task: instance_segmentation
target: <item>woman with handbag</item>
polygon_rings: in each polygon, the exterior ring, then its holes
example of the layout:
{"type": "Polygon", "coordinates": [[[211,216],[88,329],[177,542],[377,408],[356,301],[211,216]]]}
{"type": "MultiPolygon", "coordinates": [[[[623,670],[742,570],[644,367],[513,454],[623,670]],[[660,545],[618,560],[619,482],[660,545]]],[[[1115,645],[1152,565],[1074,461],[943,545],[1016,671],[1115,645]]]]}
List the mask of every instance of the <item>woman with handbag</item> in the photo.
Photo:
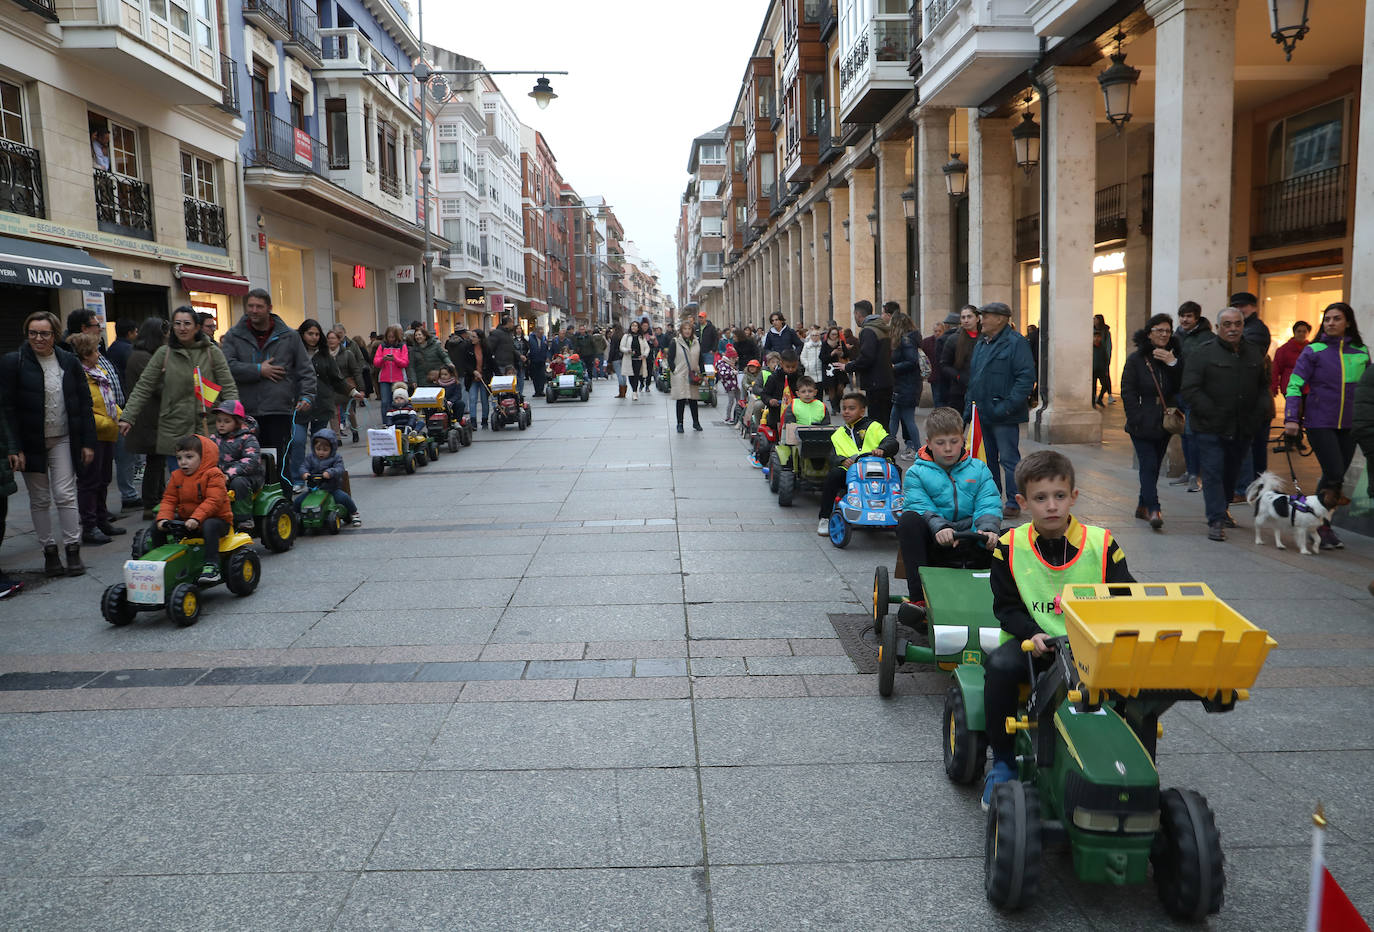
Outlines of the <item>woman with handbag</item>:
{"type": "Polygon", "coordinates": [[[1123,368],[1119,395],[1123,403],[1126,417],[1125,430],[1131,436],[1138,463],[1140,488],[1135,518],[1147,520],[1154,530],[1162,529],[1163,523],[1157,491],[1159,473],[1171,435],[1183,431],[1183,417],[1177,406],[1176,396],[1182,379],[1182,367],[1179,362],[1179,346],[1174,334],[1172,317],[1167,314],[1155,314],[1145,328],[1133,335],[1137,350],[1128,356],[1123,368]]]}
{"type": "Polygon", "coordinates": [[[676,335],[667,350],[667,362],[670,373],[671,397],[676,403],[677,433],[684,433],[684,409],[690,407],[694,431],[701,431],[698,412],[698,401],[701,377],[700,344],[695,336],[694,321],[686,317],[682,322],[676,335]]]}

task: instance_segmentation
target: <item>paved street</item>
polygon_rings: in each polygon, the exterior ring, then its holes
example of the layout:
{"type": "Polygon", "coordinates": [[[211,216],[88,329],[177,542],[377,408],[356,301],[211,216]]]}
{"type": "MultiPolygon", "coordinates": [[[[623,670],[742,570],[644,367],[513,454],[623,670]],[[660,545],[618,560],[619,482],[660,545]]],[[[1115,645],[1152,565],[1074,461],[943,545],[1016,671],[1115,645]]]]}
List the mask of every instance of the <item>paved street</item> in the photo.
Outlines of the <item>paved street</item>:
{"type": "MultiPolygon", "coordinates": [[[[199,625],[182,630],[151,614],[120,630],[100,620],[99,593],[120,576],[128,539],[82,550],[92,571],[84,578],[41,581],[0,607],[0,762],[0,927],[17,930],[822,929],[1157,929],[1168,924],[1151,887],[1111,890],[1074,883],[1067,854],[1047,854],[1041,904],[1022,915],[998,916],[982,896],[983,820],[976,789],[951,785],[940,770],[941,675],[903,676],[890,702],[844,653],[828,615],[867,613],[874,565],[895,559],[893,539],[862,534],[843,552],[815,535],[814,499],[780,510],[717,411],[704,410],[705,433],[674,434],[664,394],[633,404],[600,382],[589,404],[536,402],[531,430],[481,434],[472,446],[410,476],[372,477],[360,449],[344,448],[365,527],[263,556],[263,585],[246,600],[213,589],[199,625]]],[[[1065,448],[1079,466],[1079,516],[1114,528],[1138,578],[1201,579],[1280,641],[1250,702],[1224,717],[1181,706],[1165,716],[1159,764],[1164,784],[1198,788],[1214,806],[1229,864],[1226,905],[1209,929],[1299,929],[1305,908],[1311,808],[1322,799],[1331,822],[1326,859],[1361,911],[1374,916],[1374,729],[1367,715],[1374,702],[1374,541],[1347,533],[1347,550],[1308,557],[1251,545],[1248,514],[1225,545],[1206,541],[1199,496],[1164,490],[1165,534],[1132,519],[1136,485],[1124,434],[1099,447],[1065,448]]],[[[10,499],[11,535],[0,554],[7,569],[38,570],[24,494],[10,499]]]]}

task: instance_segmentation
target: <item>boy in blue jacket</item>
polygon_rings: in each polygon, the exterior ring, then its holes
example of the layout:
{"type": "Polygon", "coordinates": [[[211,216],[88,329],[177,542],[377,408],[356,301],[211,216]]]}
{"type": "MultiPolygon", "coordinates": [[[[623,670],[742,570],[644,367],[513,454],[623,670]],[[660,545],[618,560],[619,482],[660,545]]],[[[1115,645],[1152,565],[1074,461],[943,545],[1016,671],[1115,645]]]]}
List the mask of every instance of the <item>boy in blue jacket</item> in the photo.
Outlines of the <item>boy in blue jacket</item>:
{"type": "MultiPolygon", "coordinates": [[[[303,482],[311,475],[323,476],[315,484],[315,488],[330,491],[338,504],[344,508],[348,515],[347,524],[351,527],[361,527],[362,523],[356,504],[342,487],[342,481],[346,473],[343,457],[338,453],[338,439],[330,428],[322,428],[313,435],[311,449],[305,456],[300,477],[303,482]]],[[[308,492],[296,496],[295,507],[299,510],[308,492]]]]}
{"type": "Polygon", "coordinates": [[[965,451],[962,416],[951,408],[936,408],[927,419],[927,442],[905,475],[903,485],[904,509],[897,528],[900,550],[906,571],[910,601],[921,603],[924,597],[919,571],[920,567],[962,565],[980,568],[990,567],[992,553],[1001,532],[1002,507],[1001,496],[988,466],[965,451]],[[953,540],[955,531],[979,530],[987,537],[986,544],[953,540]]]}

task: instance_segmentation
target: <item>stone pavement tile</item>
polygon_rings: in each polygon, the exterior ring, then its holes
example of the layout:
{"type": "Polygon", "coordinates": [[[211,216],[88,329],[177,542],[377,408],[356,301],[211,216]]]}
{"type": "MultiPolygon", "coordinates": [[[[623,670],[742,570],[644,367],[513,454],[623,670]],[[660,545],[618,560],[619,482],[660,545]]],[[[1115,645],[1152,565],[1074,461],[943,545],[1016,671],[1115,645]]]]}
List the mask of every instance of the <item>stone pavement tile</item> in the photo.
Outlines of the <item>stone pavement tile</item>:
{"type": "Polygon", "coordinates": [[[1279,643],[1300,645],[1306,636],[1313,633],[1325,635],[1365,635],[1371,630],[1371,614],[1368,608],[1351,602],[1344,603],[1324,601],[1317,607],[1301,598],[1283,599],[1267,599],[1227,598],[1226,603],[1252,623],[1269,631],[1279,643]]]}
{"type": "Polygon", "coordinates": [[[12,929],[40,930],[116,928],[130,932],[150,932],[158,928],[275,930],[328,928],[348,896],[355,874],[337,872],[284,874],[253,873],[232,875],[188,874],[167,876],[65,877],[0,881],[0,924],[12,929]]]}
{"type": "Polygon", "coordinates": [[[198,687],[258,685],[267,684],[289,684],[300,683],[313,668],[308,665],[290,665],[290,666],[214,667],[195,681],[198,687]]]}
{"type": "Polygon", "coordinates": [[[364,612],[386,612],[389,618],[395,614],[409,612],[429,612],[446,614],[454,609],[485,607],[505,607],[520,581],[515,579],[495,579],[478,576],[463,580],[446,579],[419,583],[409,586],[398,586],[394,579],[372,581],[365,583],[338,607],[364,612]]]}
{"type": "MultiPolygon", "coordinates": [[[[1069,932],[1082,932],[1088,928],[1085,918],[1074,906],[1060,902],[1060,885],[1052,880],[1045,883],[1039,901],[1016,914],[1000,914],[982,895],[983,868],[980,844],[976,857],[918,860],[877,860],[843,863],[730,866],[719,864],[712,853],[711,896],[713,927],[717,932],[775,932],[782,929],[839,930],[957,929],[972,930],[1052,928],[1069,932]]],[[[869,856],[880,858],[887,852],[875,849],[869,856]]]]}
{"type": "Polygon", "coordinates": [[[538,576],[528,576],[521,582],[510,603],[514,607],[535,606],[597,605],[602,606],[650,603],[656,604],[680,603],[682,599],[682,581],[678,575],[631,575],[616,577],[614,584],[608,585],[603,579],[592,577],[567,577],[545,578],[538,576]]]}
{"type": "Polygon", "coordinates": [[[803,678],[810,696],[841,697],[871,697],[877,695],[877,680],[875,674],[806,674],[803,678]]]}
{"type": "Polygon", "coordinates": [[[373,932],[381,928],[397,932],[431,932],[438,928],[470,932],[507,932],[518,929],[551,932],[632,929],[647,932],[705,932],[708,928],[704,872],[701,868],[610,869],[388,872],[362,872],[333,928],[337,932],[373,932]]]}
{"type": "MultiPolygon", "coordinates": [[[[21,779],[6,780],[0,787],[0,877],[40,877],[67,873],[69,863],[122,817],[130,803],[130,794],[136,787],[135,778],[127,776],[52,775],[34,773],[21,779]]],[[[8,918],[10,906],[7,900],[0,898],[0,926],[14,929],[25,928],[14,924],[8,918]]]]}
{"type": "Polygon", "coordinates": [[[525,679],[553,679],[607,677],[630,677],[633,671],[633,660],[539,660],[530,662],[525,673],[525,679]]]}
{"type": "Polygon", "coordinates": [[[779,529],[723,534],[714,532],[703,527],[699,530],[681,530],[677,536],[686,562],[686,555],[690,552],[733,551],[746,551],[765,554],[781,551],[805,551],[811,560],[820,553],[819,538],[814,532],[810,536],[779,529]]]}
{"type": "Polygon", "coordinates": [[[575,696],[579,700],[636,700],[659,699],[688,699],[691,694],[690,682],[686,676],[661,676],[629,679],[579,679],[575,696]]]}
{"type": "Polygon", "coordinates": [[[743,603],[720,601],[709,604],[691,604],[687,605],[688,631],[692,639],[770,639],[794,637],[820,637],[833,636],[835,630],[828,620],[828,613],[843,614],[864,611],[858,603],[837,601],[789,603],[785,610],[774,608],[766,603],[743,603]]]}
{"type": "Polygon", "coordinates": [[[236,685],[208,686],[195,685],[174,687],[129,689],[122,697],[121,707],[128,709],[171,709],[216,708],[229,705],[241,686],[236,685]]]}
{"type": "Polygon", "coordinates": [[[431,683],[361,683],[353,685],[346,697],[348,704],[404,704],[449,703],[457,701],[462,689],[462,683],[437,682],[431,683]]]}
{"type": "MultiPolygon", "coordinates": [[[[77,689],[102,679],[105,675],[101,671],[88,669],[77,671],[29,672],[11,672],[0,675],[0,691],[25,691],[55,689],[77,689]]],[[[123,685],[101,682],[99,686],[123,685]]]]}
{"type": "Polygon", "coordinates": [[[495,624],[501,608],[477,608],[455,609],[429,608],[385,613],[378,610],[336,610],[325,615],[300,636],[293,644],[294,648],[331,646],[400,645],[420,645],[462,642],[479,644],[485,642],[495,624]]]}
{"type": "Polygon", "coordinates": [[[84,688],[173,687],[188,685],[204,674],[205,670],[196,668],[174,668],[170,669],[123,669],[111,670],[88,682],[84,688]]]}
{"type": "Polygon", "coordinates": [[[276,660],[280,664],[308,664],[312,666],[327,664],[367,664],[378,660],[379,647],[375,646],[320,646],[316,647],[293,647],[278,652],[276,660]]]}
{"type": "MultiPolygon", "coordinates": [[[[196,730],[211,712],[199,710],[128,711],[115,709],[98,711],[59,711],[43,715],[7,715],[0,718],[0,747],[4,748],[5,772],[11,776],[80,774],[94,776],[120,776],[164,772],[164,758],[173,753],[177,745],[196,730]]],[[[116,702],[127,703],[129,690],[90,690],[91,695],[111,695],[116,702]]],[[[79,696],[84,690],[64,694],[79,696]]]]}
{"type": "Polygon", "coordinates": [[[1288,666],[1275,663],[1282,651],[1275,651],[1270,653],[1265,665],[1259,673],[1254,686],[1255,689],[1270,688],[1285,688],[1319,686],[1342,686],[1353,685],[1344,675],[1346,671],[1337,668],[1298,666],[1288,666]]]}
{"type": "MultiPolygon", "coordinates": [[[[377,561],[368,566],[368,579],[412,579],[421,580],[449,578],[453,574],[454,562],[452,557],[411,556],[402,558],[377,561]]],[[[482,575],[489,578],[509,577],[516,578],[523,576],[533,557],[537,544],[532,541],[527,553],[502,555],[500,559],[484,560],[482,566],[482,575]]]]}
{"type": "Polygon", "coordinates": [[[743,677],[747,675],[747,671],[743,657],[723,657],[712,656],[708,657],[693,657],[690,661],[690,674],[695,677],[705,677],[726,676],[743,677]]]}
{"type": "Polygon", "coordinates": [[[1216,594],[1223,599],[1239,598],[1256,599],[1272,598],[1281,599],[1300,595],[1314,600],[1361,599],[1367,603],[1369,594],[1352,586],[1342,585],[1325,578],[1320,586],[1312,586],[1312,572],[1284,572],[1272,571],[1267,573],[1221,574],[1205,577],[1216,594]]]}
{"type": "Polygon", "coordinates": [[[845,655],[829,656],[745,657],[749,675],[846,674],[852,674],[856,671],[853,662],[845,655]]]}
{"type": "Polygon", "coordinates": [[[269,566],[265,567],[263,580],[259,588],[253,595],[243,598],[232,597],[222,587],[208,590],[204,602],[205,619],[217,614],[245,614],[297,612],[308,612],[332,608],[348,596],[353,587],[349,584],[331,583],[301,582],[299,578],[275,576],[269,566]]]}
{"type": "Polygon", "coordinates": [[[613,554],[664,551],[676,552],[678,548],[678,533],[659,527],[646,527],[641,529],[625,528],[616,528],[609,534],[602,532],[596,535],[594,546],[587,538],[587,532],[580,527],[567,534],[551,534],[543,540],[531,565],[530,572],[540,572],[544,566],[557,562],[563,555],[584,553],[590,549],[605,556],[608,563],[617,559],[613,554]],[[632,533],[622,534],[618,531],[636,531],[632,533]]]}
{"type": "Polygon", "coordinates": [[[1374,669],[1347,668],[1339,671],[1339,675],[1351,685],[1366,686],[1374,686],[1374,669]]]}
{"type": "Polygon", "coordinates": [[[460,698],[461,702],[508,702],[573,700],[576,686],[576,680],[493,680],[489,681],[469,681],[464,684],[460,698]]]}
{"type": "Polygon", "coordinates": [[[1368,748],[1370,731],[1366,712],[1374,701],[1374,687],[1302,687],[1271,691],[1257,690],[1251,693],[1251,699],[1229,713],[1208,715],[1198,707],[1186,705],[1174,711],[1165,720],[1166,730],[1173,715],[1182,715],[1227,749],[1248,752],[1273,751],[1356,750],[1368,748]]]}
{"type": "Polygon", "coordinates": [[[792,652],[786,639],[781,638],[765,639],[755,639],[705,638],[688,641],[690,655],[694,658],[717,657],[768,656],[789,656],[792,652]]]}
{"type": "Polygon", "coordinates": [[[34,690],[0,691],[0,713],[54,712],[59,711],[86,711],[124,708],[128,689],[88,690],[69,690],[34,690]]]}
{"type": "Polygon", "coordinates": [[[721,675],[714,675],[692,679],[693,696],[697,699],[741,699],[795,697],[805,697],[807,693],[803,678],[799,676],[782,676],[760,677],[721,675]]]}
{"type": "MultiPolygon", "coordinates": [[[[144,654],[161,650],[226,650],[284,648],[323,615],[322,611],[273,613],[270,602],[252,599],[232,599],[240,608],[252,603],[257,614],[238,614],[216,621],[218,609],[225,599],[206,599],[200,623],[188,628],[175,627],[162,613],[142,613],[131,626],[115,628],[86,613],[84,607],[72,624],[46,623],[26,616],[27,624],[7,630],[6,650],[18,653],[109,653],[129,651],[144,654]]],[[[59,599],[47,601],[65,602],[69,614],[72,603],[59,599]]]]}
{"type": "Polygon", "coordinates": [[[544,606],[513,606],[505,610],[491,638],[492,643],[569,641],[602,642],[617,640],[673,639],[684,637],[685,628],[679,594],[672,604],[618,605],[611,609],[595,600],[590,604],[575,604],[544,606]]]}
{"type": "MultiPolygon", "coordinates": [[[[838,638],[789,638],[789,645],[794,655],[801,656],[822,656],[844,654],[844,649],[838,638]]],[[[751,656],[755,655],[751,652],[751,656]]]]}
{"type": "Polygon", "coordinates": [[[249,686],[241,688],[233,697],[232,704],[238,706],[290,706],[331,705],[343,703],[352,684],[348,683],[280,686],[249,686]]]}
{"type": "Polygon", "coordinates": [[[688,661],[684,658],[642,658],[634,661],[634,677],[688,676],[688,661]]]}
{"type": "MultiPolygon", "coordinates": [[[[681,568],[676,551],[662,550],[634,553],[600,553],[599,540],[587,542],[587,552],[575,553],[561,553],[554,557],[539,557],[531,573],[543,577],[585,576],[602,577],[618,577],[651,574],[678,574],[681,568]]],[[[620,588],[623,581],[617,578],[607,583],[608,588],[620,588]]]]}
{"type": "Polygon", "coordinates": [[[886,702],[876,698],[876,690],[864,697],[823,697],[776,699],[705,700],[699,695],[695,705],[699,761],[702,766],[737,766],[785,764],[820,764],[941,760],[940,727],[940,706],[929,698],[916,696],[902,697],[886,702]]]}
{"type": "MultiPolygon", "coordinates": [[[[880,852],[887,858],[961,857],[983,852],[984,821],[977,788],[952,786],[937,763],[925,761],[913,763],[701,768],[708,855],[712,864],[776,863],[783,864],[852,861],[874,857],[876,840],[881,840],[880,852]],[[920,805],[873,805],[860,802],[891,799],[920,800],[920,805]]],[[[898,733],[889,740],[906,744],[906,736],[898,733]]]]}
{"type": "MultiPolygon", "coordinates": [[[[472,557],[474,536],[468,533],[454,533],[450,528],[421,535],[406,535],[408,541],[415,540],[413,547],[427,558],[443,558],[451,573],[455,557],[472,557]]],[[[480,537],[482,553],[487,556],[513,555],[517,557],[535,553],[543,541],[543,532],[536,530],[527,532],[507,531],[482,533],[480,537]]],[[[376,555],[376,540],[369,542],[370,552],[358,555],[364,559],[373,559],[376,555]]]]}
{"type": "Polygon", "coordinates": [[[586,649],[586,642],[577,641],[573,642],[552,642],[548,643],[522,642],[495,644],[489,644],[482,648],[480,658],[485,661],[506,660],[574,660],[582,658],[586,649]]]}
{"type": "Polygon", "coordinates": [[[1374,772],[1374,741],[1367,741],[1364,750],[1293,753],[1243,754],[1245,762],[1272,780],[1277,787],[1278,797],[1273,801],[1279,808],[1295,810],[1300,817],[1304,812],[1309,816],[1315,800],[1323,802],[1330,827],[1329,834],[1339,833],[1354,841],[1367,843],[1374,838],[1374,816],[1369,807],[1370,774],[1374,772]]]}
{"type": "Polygon", "coordinates": [[[1287,639],[1287,645],[1271,652],[1265,662],[1265,669],[1286,667],[1325,668],[1333,671],[1338,667],[1374,669],[1374,650],[1354,647],[1344,648],[1305,649],[1299,646],[1302,640],[1296,638],[1287,639]]]}
{"type": "Polygon", "coordinates": [[[629,641],[593,641],[586,644],[585,659],[634,659],[642,657],[686,657],[688,650],[688,642],[683,638],[666,638],[668,639],[629,641]]]}
{"type": "Polygon", "coordinates": [[[190,864],[200,873],[221,873],[355,870],[361,867],[390,817],[408,775],[339,773],[285,774],[182,775],[138,778],[131,787],[126,814],[69,861],[69,869],[76,874],[155,874],[184,872],[190,864]]]}
{"type": "Polygon", "coordinates": [[[401,645],[380,647],[373,658],[378,663],[415,661],[428,662],[456,662],[478,660],[483,650],[482,643],[449,643],[422,645],[401,645]]]}
{"type": "MultiPolygon", "coordinates": [[[[1221,753],[1211,754],[1172,754],[1167,721],[1166,732],[1160,742],[1157,762],[1161,788],[1175,787],[1195,790],[1204,796],[1213,810],[1224,848],[1298,844],[1310,839],[1312,811],[1318,798],[1326,798],[1317,786],[1305,787],[1293,782],[1274,779],[1255,767],[1256,759],[1266,755],[1221,753]]],[[[1342,779],[1351,784],[1348,776],[1342,779]]]]}
{"type": "Polygon", "coordinates": [[[414,682],[455,682],[477,680],[510,680],[519,679],[526,668],[525,661],[467,661],[465,662],[440,662],[423,664],[414,678],[414,682]]]}
{"type": "MultiPolygon", "coordinates": [[[[690,703],[683,701],[652,700],[639,702],[566,702],[529,705],[514,703],[472,708],[461,702],[450,711],[422,764],[425,770],[499,770],[528,768],[687,767],[696,763],[690,703]]],[[[490,684],[490,688],[555,684],[572,696],[564,681],[520,681],[516,684],[490,684]]]]}
{"type": "Polygon", "coordinates": [[[419,773],[401,794],[391,821],[366,862],[369,869],[406,870],[413,869],[554,868],[652,866],[695,866],[702,857],[695,774],[690,768],[612,770],[464,772],[419,773]]]}
{"type": "Polygon", "coordinates": [[[422,666],[418,663],[344,663],[321,665],[316,667],[305,680],[305,685],[371,682],[407,682],[413,679],[422,666]]]}

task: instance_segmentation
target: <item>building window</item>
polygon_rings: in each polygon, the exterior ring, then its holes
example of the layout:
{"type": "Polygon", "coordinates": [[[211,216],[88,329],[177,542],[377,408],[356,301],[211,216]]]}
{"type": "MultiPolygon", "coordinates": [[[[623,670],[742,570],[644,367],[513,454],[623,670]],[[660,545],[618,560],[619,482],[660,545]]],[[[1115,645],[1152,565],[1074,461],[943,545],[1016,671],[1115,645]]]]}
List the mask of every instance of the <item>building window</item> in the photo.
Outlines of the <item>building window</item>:
{"type": "Polygon", "coordinates": [[[462,202],[458,199],[445,198],[440,200],[440,213],[442,217],[459,217],[462,213],[461,206],[462,202]]]}
{"type": "Polygon", "coordinates": [[[252,111],[259,113],[266,113],[270,111],[269,100],[269,93],[267,89],[267,74],[265,68],[255,62],[251,73],[250,84],[252,111]]]}
{"type": "Polygon", "coordinates": [[[737,140],[733,142],[734,158],[733,171],[743,173],[746,167],[746,145],[744,140],[737,140]]]}
{"type": "Polygon", "coordinates": [[[135,130],[111,121],[109,125],[111,137],[110,148],[111,170],[117,174],[136,179],[142,177],[137,152],[137,134],[135,130]]]}
{"type": "Polygon", "coordinates": [[[724,164],[725,157],[723,144],[716,144],[712,145],[703,145],[700,150],[700,162],[703,164],[724,164]]]}
{"type": "Polygon", "coordinates": [[[295,128],[305,130],[305,120],[304,97],[303,92],[293,87],[291,91],[290,108],[290,122],[295,128]]]}
{"type": "Polygon", "coordinates": [[[0,80],[0,138],[22,145],[27,144],[23,111],[23,102],[21,89],[16,85],[0,80]]]}
{"type": "Polygon", "coordinates": [[[1276,182],[1337,167],[1344,163],[1344,128],[1346,120],[1347,99],[1341,98],[1278,121],[1271,129],[1268,158],[1269,181],[1276,182]]]}
{"type": "Polygon", "coordinates": [[[439,142],[439,172],[448,174],[457,173],[462,169],[459,157],[459,146],[457,142],[439,142]]]}
{"type": "Polygon", "coordinates": [[[345,98],[326,98],[325,103],[327,144],[329,149],[330,161],[330,168],[347,169],[350,163],[348,121],[345,98]]]}
{"type": "Polygon", "coordinates": [[[719,198],[719,192],[720,182],[716,180],[706,179],[702,179],[699,183],[699,197],[703,200],[712,200],[719,198]]]}
{"type": "Polygon", "coordinates": [[[459,139],[458,124],[450,123],[440,123],[437,128],[437,138],[442,140],[445,139],[459,139]]]}
{"type": "Polygon", "coordinates": [[[701,217],[701,236],[717,236],[722,234],[722,219],[718,217],[701,217]]]}
{"type": "Polygon", "coordinates": [[[213,162],[189,152],[181,151],[182,186],[184,195],[209,203],[218,203],[213,162]]]}

